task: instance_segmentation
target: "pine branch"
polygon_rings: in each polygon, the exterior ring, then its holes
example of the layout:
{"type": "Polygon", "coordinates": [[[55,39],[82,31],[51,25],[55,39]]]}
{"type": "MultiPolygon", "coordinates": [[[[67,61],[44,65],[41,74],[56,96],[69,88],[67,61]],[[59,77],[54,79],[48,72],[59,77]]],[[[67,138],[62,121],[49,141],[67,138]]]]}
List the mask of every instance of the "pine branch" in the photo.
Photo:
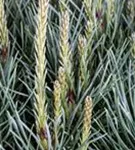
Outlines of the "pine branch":
{"type": "Polygon", "coordinates": [[[44,149],[46,150],[48,146],[47,145],[47,133],[46,129],[47,119],[46,100],[45,88],[46,70],[46,59],[45,55],[46,51],[45,44],[46,39],[47,21],[47,17],[49,4],[49,0],[39,0],[38,13],[37,20],[36,35],[35,39],[36,59],[36,64],[35,68],[36,72],[35,85],[35,96],[36,100],[35,104],[36,114],[36,122],[37,132],[39,136],[40,140],[41,143],[44,149]]]}
{"type": "Polygon", "coordinates": [[[82,135],[82,139],[81,143],[85,145],[83,147],[82,150],[87,150],[88,146],[87,142],[86,144],[84,144],[84,141],[85,143],[88,138],[89,138],[90,134],[91,123],[92,115],[92,100],[88,95],[85,100],[84,112],[83,125],[82,135]]]}

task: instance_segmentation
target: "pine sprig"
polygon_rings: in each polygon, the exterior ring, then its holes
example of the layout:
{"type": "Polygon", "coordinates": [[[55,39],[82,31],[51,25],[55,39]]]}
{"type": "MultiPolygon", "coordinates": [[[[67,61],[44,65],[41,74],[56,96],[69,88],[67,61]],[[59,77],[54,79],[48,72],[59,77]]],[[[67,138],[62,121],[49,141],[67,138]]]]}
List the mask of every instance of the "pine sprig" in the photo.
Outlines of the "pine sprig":
{"type": "Polygon", "coordinates": [[[71,53],[69,45],[69,14],[67,10],[63,11],[65,12],[62,12],[61,20],[60,33],[60,46],[61,48],[60,53],[61,61],[62,61],[61,63],[66,70],[67,70],[67,67],[70,72],[71,70],[71,53]]]}
{"type": "Polygon", "coordinates": [[[47,133],[46,129],[47,119],[46,100],[45,88],[46,70],[46,59],[45,55],[46,51],[45,44],[46,39],[47,21],[47,17],[49,4],[49,0],[39,0],[38,12],[37,19],[37,23],[35,40],[35,44],[36,56],[35,54],[36,60],[36,64],[35,68],[36,72],[35,85],[35,96],[36,100],[35,104],[36,114],[36,125],[38,136],[39,134],[40,141],[44,149],[46,150],[48,146],[47,145],[47,133]]]}
{"type": "MultiPolygon", "coordinates": [[[[62,88],[64,89],[62,89],[65,96],[65,99],[64,97],[62,98],[66,114],[67,114],[68,117],[70,112],[68,109],[68,104],[67,106],[68,100],[67,102],[68,98],[67,99],[69,91],[74,91],[74,74],[72,60],[73,60],[72,53],[71,48],[70,50],[69,39],[69,28],[70,22],[69,13],[66,9],[63,9],[62,13],[61,11],[61,16],[60,33],[60,52],[61,66],[59,71],[62,72],[59,75],[63,72],[63,77],[65,77],[65,83],[62,83],[63,86],[64,84],[67,85],[62,88]]],[[[61,80],[60,77],[59,79],[61,80]]]]}
{"type": "Polygon", "coordinates": [[[83,147],[82,150],[87,150],[88,146],[87,142],[86,144],[84,144],[84,141],[85,143],[88,138],[89,138],[90,134],[91,125],[92,113],[92,100],[88,95],[85,100],[84,113],[83,122],[82,137],[81,143],[85,145],[83,147]]]}

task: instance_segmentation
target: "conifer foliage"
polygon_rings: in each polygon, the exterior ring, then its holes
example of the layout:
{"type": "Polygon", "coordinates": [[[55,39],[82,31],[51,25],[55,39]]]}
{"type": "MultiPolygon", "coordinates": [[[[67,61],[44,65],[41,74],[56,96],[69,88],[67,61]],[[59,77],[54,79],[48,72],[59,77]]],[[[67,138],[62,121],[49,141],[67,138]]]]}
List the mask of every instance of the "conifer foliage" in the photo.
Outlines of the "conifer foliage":
{"type": "Polygon", "coordinates": [[[80,0],[76,1],[70,0],[30,0],[0,0],[0,150],[90,150],[134,150],[135,144],[135,128],[134,126],[135,112],[134,106],[135,102],[135,35],[135,4],[134,0],[80,0]]]}

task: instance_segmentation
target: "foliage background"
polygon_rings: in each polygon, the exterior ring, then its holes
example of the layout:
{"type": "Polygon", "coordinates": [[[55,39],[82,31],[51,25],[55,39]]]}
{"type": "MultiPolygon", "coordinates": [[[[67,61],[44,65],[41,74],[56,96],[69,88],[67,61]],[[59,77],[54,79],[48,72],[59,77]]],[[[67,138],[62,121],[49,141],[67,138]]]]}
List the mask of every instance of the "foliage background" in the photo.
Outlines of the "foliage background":
{"type": "MultiPolygon", "coordinates": [[[[91,33],[92,42],[88,43],[88,47],[93,47],[87,61],[90,72],[90,76],[88,82],[88,86],[84,89],[81,88],[76,80],[76,106],[72,113],[72,119],[67,122],[65,127],[69,129],[62,130],[63,139],[62,137],[58,149],[81,149],[80,139],[83,114],[82,106],[84,99],[87,95],[91,95],[93,102],[93,107],[92,124],[89,149],[98,150],[133,150],[135,145],[135,99],[134,50],[134,40],[131,38],[134,33],[134,10],[135,6],[134,1],[130,0],[126,1],[122,0],[115,0],[113,16],[110,20],[107,20],[106,6],[106,2],[103,0],[102,9],[105,20],[104,24],[105,28],[101,31],[100,22],[91,33]],[[133,9],[129,6],[128,2],[131,2],[133,9]],[[78,113],[77,119],[76,117],[76,113],[78,113]]],[[[18,149],[28,150],[43,149],[39,142],[38,138],[36,134],[34,114],[33,112],[34,106],[34,79],[35,69],[34,44],[36,9],[38,3],[33,0],[5,0],[5,9],[7,20],[7,25],[9,32],[10,47],[9,48],[9,55],[6,63],[0,65],[0,150],[11,149],[13,150],[18,149]]],[[[49,116],[51,121],[52,112],[53,98],[53,83],[56,78],[59,65],[59,46],[58,42],[59,36],[59,7],[57,1],[51,0],[49,7],[48,18],[47,41],[46,43],[47,51],[46,55],[47,59],[47,85],[48,109],[49,116]]],[[[82,2],[78,0],[74,1],[70,0],[65,2],[65,7],[69,3],[70,21],[70,41],[73,53],[76,61],[77,46],[79,34],[85,35],[85,27],[87,23],[87,15],[85,11],[82,7],[82,2]]],[[[96,0],[93,6],[98,11],[97,5],[99,1],[96,0]]],[[[77,67],[73,71],[77,73],[78,69],[77,67]]],[[[50,121],[49,125],[51,129],[52,122],[50,121]]],[[[49,143],[51,148],[53,146],[49,143]]]]}

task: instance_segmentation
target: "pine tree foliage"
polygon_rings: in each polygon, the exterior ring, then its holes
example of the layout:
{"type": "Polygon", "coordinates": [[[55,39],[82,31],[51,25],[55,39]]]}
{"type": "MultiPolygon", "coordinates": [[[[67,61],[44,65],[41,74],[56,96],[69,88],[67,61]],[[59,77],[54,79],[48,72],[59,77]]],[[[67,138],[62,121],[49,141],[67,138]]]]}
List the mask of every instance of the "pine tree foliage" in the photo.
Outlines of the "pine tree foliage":
{"type": "Polygon", "coordinates": [[[134,124],[135,116],[135,37],[135,0],[60,0],[56,1],[52,0],[0,0],[0,150],[99,150],[134,150],[135,144],[135,128],[134,124]]]}

